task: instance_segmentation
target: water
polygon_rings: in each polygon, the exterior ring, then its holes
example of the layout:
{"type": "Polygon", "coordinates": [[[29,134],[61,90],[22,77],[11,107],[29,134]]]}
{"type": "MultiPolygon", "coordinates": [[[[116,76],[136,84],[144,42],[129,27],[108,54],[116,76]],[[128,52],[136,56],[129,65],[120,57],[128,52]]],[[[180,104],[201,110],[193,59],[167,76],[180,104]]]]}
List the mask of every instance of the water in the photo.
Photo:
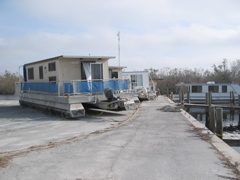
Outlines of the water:
{"type": "MultiPolygon", "coordinates": [[[[235,110],[233,115],[231,115],[229,110],[224,110],[223,113],[223,129],[225,133],[230,134],[235,134],[240,135],[240,131],[239,127],[240,121],[239,123],[240,117],[240,112],[235,110]]],[[[194,118],[198,120],[203,124],[205,125],[206,121],[206,114],[204,109],[196,108],[190,108],[189,110],[189,114],[191,114],[194,118]]],[[[233,149],[240,153],[240,146],[231,146],[233,149]]]]}
{"type": "MultiPolygon", "coordinates": [[[[239,122],[239,112],[237,111],[234,112],[234,115],[231,115],[229,111],[230,110],[224,110],[223,113],[223,127],[227,127],[234,126],[234,127],[238,126],[239,122]]],[[[195,118],[199,120],[199,121],[205,125],[206,119],[206,114],[204,109],[192,108],[190,108],[189,113],[190,114],[195,118]]]]}
{"type": "Polygon", "coordinates": [[[238,146],[230,146],[239,153],[240,153],[240,147],[238,146]]]}

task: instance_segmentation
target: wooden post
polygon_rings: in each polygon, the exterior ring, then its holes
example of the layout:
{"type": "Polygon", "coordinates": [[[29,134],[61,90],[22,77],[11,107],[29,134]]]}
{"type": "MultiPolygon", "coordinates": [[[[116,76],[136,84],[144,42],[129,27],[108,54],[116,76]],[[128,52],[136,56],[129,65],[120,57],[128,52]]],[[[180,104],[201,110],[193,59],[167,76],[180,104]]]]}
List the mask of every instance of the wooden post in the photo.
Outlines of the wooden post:
{"type": "Polygon", "coordinates": [[[212,92],[208,92],[210,93],[206,93],[205,98],[205,104],[211,106],[212,102],[212,92]]]}
{"type": "Polygon", "coordinates": [[[208,129],[210,125],[209,126],[210,122],[209,117],[209,108],[207,108],[206,111],[206,118],[205,125],[208,129]]]}
{"type": "Polygon", "coordinates": [[[235,105],[235,101],[234,92],[232,91],[230,91],[230,104],[231,104],[235,105]]]}
{"type": "Polygon", "coordinates": [[[184,104],[184,91],[182,89],[182,103],[180,104],[184,104]]]}
{"type": "Polygon", "coordinates": [[[240,106],[240,95],[238,95],[238,106],[240,106]]]}
{"type": "Polygon", "coordinates": [[[209,100],[208,99],[209,97],[207,92],[205,95],[205,104],[207,105],[209,100]]]}
{"type": "Polygon", "coordinates": [[[231,105],[230,112],[230,126],[233,126],[234,117],[235,113],[235,109],[233,104],[229,104],[231,105]]]}
{"type": "Polygon", "coordinates": [[[229,94],[230,95],[229,104],[231,104],[232,94],[231,92],[233,91],[230,91],[229,94]]]}
{"type": "Polygon", "coordinates": [[[170,98],[173,102],[173,92],[171,90],[171,94],[170,98]]]}
{"type": "Polygon", "coordinates": [[[221,108],[216,108],[216,135],[220,138],[222,139],[223,137],[223,109],[221,108]]]}
{"type": "Polygon", "coordinates": [[[209,92],[209,106],[213,105],[212,104],[212,92],[209,92]]]}
{"type": "Polygon", "coordinates": [[[235,107],[235,98],[233,90],[232,92],[233,104],[235,107]]]}
{"type": "Polygon", "coordinates": [[[184,102],[184,92],[181,90],[180,89],[179,96],[179,103],[183,104],[184,102]]]}
{"type": "Polygon", "coordinates": [[[201,121],[201,115],[199,114],[197,114],[197,120],[200,121],[201,121]]]}
{"type": "Polygon", "coordinates": [[[179,94],[179,103],[181,103],[182,97],[181,98],[182,94],[180,89],[179,94]]]}
{"type": "Polygon", "coordinates": [[[208,129],[212,131],[214,134],[215,132],[215,107],[213,106],[209,106],[209,120],[210,120],[208,129]]]}
{"type": "Polygon", "coordinates": [[[240,130],[240,111],[239,113],[239,117],[238,126],[238,130],[240,130]]]}
{"type": "Polygon", "coordinates": [[[187,91],[187,102],[190,103],[190,93],[191,92],[187,91]]]}

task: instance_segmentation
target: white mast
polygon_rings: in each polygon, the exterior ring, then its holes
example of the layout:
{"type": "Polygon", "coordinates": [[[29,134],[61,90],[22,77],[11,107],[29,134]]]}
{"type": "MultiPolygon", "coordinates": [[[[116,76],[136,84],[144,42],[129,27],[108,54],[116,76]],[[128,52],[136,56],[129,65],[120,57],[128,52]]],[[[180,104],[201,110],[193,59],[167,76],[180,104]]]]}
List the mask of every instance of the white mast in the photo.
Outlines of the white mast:
{"type": "Polygon", "coordinates": [[[118,53],[119,65],[120,67],[120,33],[119,31],[117,35],[118,37],[118,53]]]}

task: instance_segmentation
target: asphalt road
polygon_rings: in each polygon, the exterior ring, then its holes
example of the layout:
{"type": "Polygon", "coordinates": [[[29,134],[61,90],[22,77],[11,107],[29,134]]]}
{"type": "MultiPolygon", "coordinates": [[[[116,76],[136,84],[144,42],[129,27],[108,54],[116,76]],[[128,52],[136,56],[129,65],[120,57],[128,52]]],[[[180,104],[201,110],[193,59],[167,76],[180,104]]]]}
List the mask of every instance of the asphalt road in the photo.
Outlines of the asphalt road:
{"type": "MultiPolygon", "coordinates": [[[[51,148],[39,149],[14,157],[8,167],[0,169],[0,180],[22,179],[26,180],[31,179],[71,179],[75,180],[106,179],[127,179],[131,180],[136,179],[190,180],[195,179],[221,179],[238,178],[224,163],[217,152],[212,145],[202,139],[193,132],[189,122],[179,112],[163,112],[158,109],[169,103],[164,97],[160,97],[154,101],[144,102],[136,115],[131,120],[124,124],[107,131],[100,131],[93,134],[64,143],[51,148]]],[[[75,123],[81,121],[67,121],[69,123],[75,123]]],[[[39,121],[44,127],[46,122],[39,121]]],[[[54,120],[50,123],[54,123],[57,120],[54,120]]],[[[107,116],[103,119],[108,120],[107,116]]],[[[60,124],[65,121],[59,121],[60,124]]]]}

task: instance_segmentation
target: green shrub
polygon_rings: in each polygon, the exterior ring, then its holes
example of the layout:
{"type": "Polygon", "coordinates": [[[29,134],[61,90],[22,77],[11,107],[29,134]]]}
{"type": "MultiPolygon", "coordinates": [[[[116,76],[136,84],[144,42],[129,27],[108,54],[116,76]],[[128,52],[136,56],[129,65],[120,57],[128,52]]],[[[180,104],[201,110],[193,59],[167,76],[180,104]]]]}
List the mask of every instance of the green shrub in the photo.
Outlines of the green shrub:
{"type": "Polygon", "coordinates": [[[15,92],[15,82],[18,82],[19,78],[19,77],[18,73],[12,73],[6,70],[5,71],[3,74],[0,74],[0,94],[14,94],[15,92]]]}

